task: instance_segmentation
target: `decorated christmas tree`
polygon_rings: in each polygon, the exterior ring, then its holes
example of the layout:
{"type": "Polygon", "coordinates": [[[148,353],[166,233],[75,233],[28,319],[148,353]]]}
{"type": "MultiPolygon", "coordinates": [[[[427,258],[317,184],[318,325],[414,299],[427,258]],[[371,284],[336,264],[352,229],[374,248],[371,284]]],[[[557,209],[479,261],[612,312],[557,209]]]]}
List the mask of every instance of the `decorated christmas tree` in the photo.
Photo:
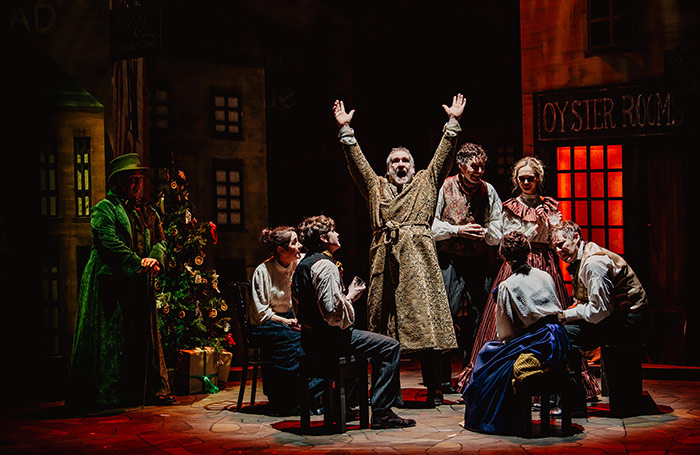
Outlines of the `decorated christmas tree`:
{"type": "Polygon", "coordinates": [[[208,270],[204,268],[206,244],[211,241],[214,245],[217,240],[215,223],[209,222],[198,222],[192,213],[193,205],[189,202],[187,185],[184,171],[169,172],[168,179],[168,187],[159,195],[159,203],[167,245],[164,269],[159,275],[156,282],[156,288],[160,330],[167,365],[172,368],[176,365],[178,352],[182,349],[192,349],[200,347],[213,347],[218,350],[229,347],[235,343],[230,332],[231,327],[228,306],[219,290],[218,276],[215,270],[208,270]]]}

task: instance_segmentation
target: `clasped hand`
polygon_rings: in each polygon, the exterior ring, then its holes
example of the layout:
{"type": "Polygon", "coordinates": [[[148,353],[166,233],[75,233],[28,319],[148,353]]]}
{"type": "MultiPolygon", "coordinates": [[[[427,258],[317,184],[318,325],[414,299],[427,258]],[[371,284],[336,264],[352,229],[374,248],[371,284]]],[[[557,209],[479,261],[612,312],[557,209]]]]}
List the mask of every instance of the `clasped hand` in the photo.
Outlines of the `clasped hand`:
{"type": "Polygon", "coordinates": [[[160,266],[158,260],[151,258],[143,258],[141,261],[141,269],[138,271],[140,272],[144,271],[148,273],[152,276],[156,276],[160,270],[160,266]]]}

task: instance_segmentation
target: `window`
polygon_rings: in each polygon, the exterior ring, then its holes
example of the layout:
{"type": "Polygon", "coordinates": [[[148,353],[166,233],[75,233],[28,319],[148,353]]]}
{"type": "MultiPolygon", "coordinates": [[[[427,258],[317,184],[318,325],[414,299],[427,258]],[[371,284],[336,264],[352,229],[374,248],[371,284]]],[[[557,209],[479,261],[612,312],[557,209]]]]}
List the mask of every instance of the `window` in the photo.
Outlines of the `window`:
{"type": "Polygon", "coordinates": [[[57,172],[57,150],[56,137],[52,136],[50,140],[45,141],[39,151],[40,193],[40,212],[43,217],[58,217],[58,195],[57,172]]]}
{"type": "Polygon", "coordinates": [[[242,139],[242,109],[239,95],[231,92],[226,93],[221,92],[213,94],[213,121],[214,135],[222,137],[236,139],[242,139]]]}
{"type": "Polygon", "coordinates": [[[496,146],[496,168],[498,176],[504,176],[507,178],[509,178],[512,167],[515,161],[515,156],[516,154],[515,147],[511,146],[496,146]]]}
{"type": "Polygon", "coordinates": [[[75,179],[75,195],[76,217],[90,217],[91,199],[90,151],[91,143],[91,137],[74,137],[74,157],[75,179]]]}
{"type": "Polygon", "coordinates": [[[170,113],[170,94],[168,90],[164,89],[156,89],[153,95],[153,125],[157,130],[166,131],[171,128],[170,113]]]}
{"type": "Polygon", "coordinates": [[[42,310],[43,325],[42,336],[44,340],[44,348],[46,356],[56,356],[60,355],[59,335],[59,306],[60,302],[59,295],[59,259],[58,242],[54,238],[44,250],[42,257],[42,302],[43,306],[42,310]]]}
{"type": "MultiPolygon", "coordinates": [[[[583,238],[594,242],[620,255],[624,255],[622,146],[618,145],[557,147],[557,191],[563,218],[573,220],[581,227],[583,238]]],[[[563,264],[562,265],[565,281],[571,280],[563,264]]]]}
{"type": "Polygon", "coordinates": [[[633,0],[588,0],[588,49],[592,51],[621,50],[638,42],[638,19],[636,13],[639,6],[637,1],[633,0]]]}
{"type": "Polygon", "coordinates": [[[216,198],[215,202],[216,220],[217,225],[221,227],[230,227],[234,228],[243,226],[242,187],[242,164],[237,160],[216,160],[214,164],[215,186],[215,192],[216,198]]]}

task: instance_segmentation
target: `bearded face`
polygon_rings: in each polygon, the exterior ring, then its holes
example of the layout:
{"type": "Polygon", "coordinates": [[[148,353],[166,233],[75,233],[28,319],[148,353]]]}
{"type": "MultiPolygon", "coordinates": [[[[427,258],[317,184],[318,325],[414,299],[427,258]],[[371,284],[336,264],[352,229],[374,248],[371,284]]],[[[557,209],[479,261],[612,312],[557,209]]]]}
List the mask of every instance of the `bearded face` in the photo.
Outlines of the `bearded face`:
{"type": "Polygon", "coordinates": [[[409,152],[402,150],[395,150],[390,153],[387,168],[387,178],[395,185],[402,186],[411,182],[415,172],[415,167],[411,156],[409,152]]]}

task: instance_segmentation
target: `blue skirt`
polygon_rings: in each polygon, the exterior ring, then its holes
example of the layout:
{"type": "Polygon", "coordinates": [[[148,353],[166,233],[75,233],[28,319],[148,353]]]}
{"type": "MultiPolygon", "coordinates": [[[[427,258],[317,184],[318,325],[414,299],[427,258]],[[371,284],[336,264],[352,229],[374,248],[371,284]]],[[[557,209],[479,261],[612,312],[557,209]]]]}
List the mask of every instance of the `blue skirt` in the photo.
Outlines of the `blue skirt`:
{"type": "Polygon", "coordinates": [[[564,361],[570,349],[569,341],[563,326],[558,323],[535,324],[532,329],[519,337],[505,344],[498,341],[491,341],[485,344],[478,355],[470,381],[463,394],[465,405],[465,427],[479,432],[499,434],[511,434],[514,427],[514,415],[513,408],[514,396],[511,384],[514,363],[522,353],[532,353],[544,367],[564,361]]]}

